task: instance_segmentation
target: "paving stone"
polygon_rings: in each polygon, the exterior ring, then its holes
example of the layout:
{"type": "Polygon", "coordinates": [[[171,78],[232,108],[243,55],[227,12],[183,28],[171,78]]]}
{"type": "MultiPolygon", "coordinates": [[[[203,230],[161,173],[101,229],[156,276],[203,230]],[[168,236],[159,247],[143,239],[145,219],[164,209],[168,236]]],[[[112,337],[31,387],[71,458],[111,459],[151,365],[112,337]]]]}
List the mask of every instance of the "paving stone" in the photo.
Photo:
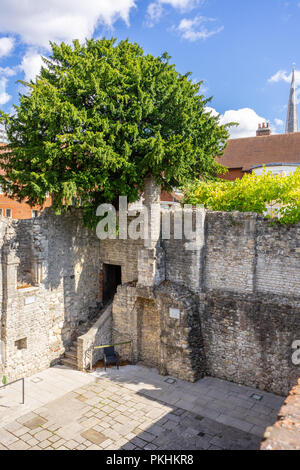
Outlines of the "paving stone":
{"type": "Polygon", "coordinates": [[[69,440],[71,441],[67,441],[65,444],[65,448],[66,447],[71,450],[73,450],[77,448],[79,444],[79,443],[74,440],[69,440]]]}
{"type": "Polygon", "coordinates": [[[32,436],[28,433],[21,435],[21,440],[24,440],[22,441],[27,442],[31,440],[32,438],[32,436]]]}
{"type": "Polygon", "coordinates": [[[60,439],[60,440],[54,443],[52,443],[52,447],[55,449],[57,449],[64,445],[65,442],[67,442],[63,439],[60,439]]]}
{"type": "Polygon", "coordinates": [[[100,444],[101,448],[104,449],[108,448],[109,446],[113,444],[113,441],[110,439],[108,439],[106,440],[100,444]]]}
{"type": "Polygon", "coordinates": [[[23,425],[32,430],[33,430],[47,423],[47,422],[48,421],[40,416],[34,416],[36,417],[32,418],[27,421],[23,422],[23,425]]]}
{"type": "Polygon", "coordinates": [[[27,444],[31,447],[38,446],[36,445],[40,442],[34,438],[31,438],[28,442],[27,440],[27,444]]]}
{"type": "Polygon", "coordinates": [[[19,423],[16,421],[14,421],[4,426],[4,430],[5,429],[10,432],[14,434],[16,433],[14,432],[20,429],[23,429],[23,426],[19,423]]]}
{"type": "Polygon", "coordinates": [[[143,432],[136,437],[138,437],[144,441],[149,442],[147,443],[151,443],[154,440],[156,436],[153,434],[149,432],[143,432]]]}
{"type": "Polygon", "coordinates": [[[131,443],[136,446],[139,446],[140,448],[144,448],[145,445],[147,445],[147,442],[143,440],[138,437],[134,437],[136,438],[132,439],[131,443]]]}
{"type": "Polygon", "coordinates": [[[40,440],[38,441],[43,441],[51,437],[52,437],[52,433],[46,430],[42,430],[38,432],[34,435],[35,439],[40,440]]]}
{"type": "Polygon", "coordinates": [[[11,445],[18,446],[18,441],[22,441],[32,448],[50,446],[54,449],[115,449],[134,450],[143,449],[154,450],[158,449],[167,450],[226,449],[258,449],[263,427],[273,425],[274,408],[268,405],[280,402],[278,398],[264,392],[262,402],[256,403],[249,397],[255,390],[211,378],[207,378],[195,384],[186,383],[179,381],[175,388],[165,388],[164,378],[137,367],[140,375],[132,381],[128,389],[127,378],[116,385],[115,378],[98,379],[101,386],[91,383],[39,408],[35,413],[28,413],[7,425],[9,430],[0,429],[0,447],[6,448],[11,445]],[[157,390],[148,390],[141,392],[136,385],[142,383],[151,384],[162,391],[157,399],[157,390]],[[184,409],[177,405],[170,406],[175,397],[183,402],[188,409],[184,409]],[[93,403],[96,399],[102,402],[90,406],[87,402],[93,403]],[[111,414],[105,414],[104,409],[108,410],[111,414]],[[266,413],[260,410],[262,406],[266,413]],[[77,397],[84,397],[83,401],[77,397]]]}
{"type": "Polygon", "coordinates": [[[28,429],[29,428],[21,426],[23,427],[20,427],[14,431],[12,433],[17,437],[21,437],[24,441],[23,436],[26,434],[28,434],[28,429]]]}
{"type": "Polygon", "coordinates": [[[151,443],[148,443],[144,448],[144,450],[149,451],[158,449],[157,448],[157,446],[151,443]]]}
{"type": "Polygon", "coordinates": [[[131,451],[129,450],[134,450],[135,448],[134,444],[133,444],[130,442],[126,443],[122,448],[122,450],[126,450],[131,451]]]}
{"type": "Polygon", "coordinates": [[[240,420],[227,415],[220,415],[217,419],[217,421],[227,425],[241,430],[247,432],[249,432],[253,426],[245,421],[240,420]]]}
{"type": "Polygon", "coordinates": [[[42,449],[50,448],[51,446],[51,442],[48,440],[43,441],[39,442],[38,446],[42,449]]]}
{"type": "Polygon", "coordinates": [[[107,437],[103,434],[98,432],[93,429],[89,429],[81,434],[82,437],[96,445],[99,445],[107,439],[107,437]]]}
{"type": "Polygon", "coordinates": [[[17,422],[21,424],[25,423],[25,422],[33,419],[37,417],[37,414],[33,412],[29,412],[31,413],[27,413],[20,417],[16,419],[17,422]]]}
{"type": "Polygon", "coordinates": [[[17,441],[18,441],[18,438],[9,432],[3,429],[0,429],[0,443],[4,445],[4,446],[8,446],[12,444],[17,441]]]}

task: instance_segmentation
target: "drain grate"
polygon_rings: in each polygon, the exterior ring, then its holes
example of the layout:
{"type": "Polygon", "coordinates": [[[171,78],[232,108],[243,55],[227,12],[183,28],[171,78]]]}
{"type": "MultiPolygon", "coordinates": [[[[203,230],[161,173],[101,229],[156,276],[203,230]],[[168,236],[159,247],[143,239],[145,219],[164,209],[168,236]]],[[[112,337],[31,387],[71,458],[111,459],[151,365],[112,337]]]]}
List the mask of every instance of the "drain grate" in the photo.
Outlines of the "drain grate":
{"type": "Polygon", "coordinates": [[[255,393],[251,395],[251,398],[257,401],[261,401],[263,398],[263,396],[255,393]]]}

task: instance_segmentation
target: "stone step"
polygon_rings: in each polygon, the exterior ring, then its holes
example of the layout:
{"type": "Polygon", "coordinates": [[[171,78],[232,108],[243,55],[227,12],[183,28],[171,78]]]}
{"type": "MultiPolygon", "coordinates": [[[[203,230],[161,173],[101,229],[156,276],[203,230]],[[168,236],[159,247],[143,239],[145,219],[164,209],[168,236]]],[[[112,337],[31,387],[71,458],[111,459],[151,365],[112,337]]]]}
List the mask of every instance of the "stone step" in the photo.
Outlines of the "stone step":
{"type": "Polygon", "coordinates": [[[74,351],[71,349],[65,353],[65,358],[72,360],[77,361],[77,350],[74,350],[74,351]]]}
{"type": "Polygon", "coordinates": [[[63,358],[61,361],[62,364],[68,367],[75,369],[77,369],[77,361],[69,358],[63,358]]]}

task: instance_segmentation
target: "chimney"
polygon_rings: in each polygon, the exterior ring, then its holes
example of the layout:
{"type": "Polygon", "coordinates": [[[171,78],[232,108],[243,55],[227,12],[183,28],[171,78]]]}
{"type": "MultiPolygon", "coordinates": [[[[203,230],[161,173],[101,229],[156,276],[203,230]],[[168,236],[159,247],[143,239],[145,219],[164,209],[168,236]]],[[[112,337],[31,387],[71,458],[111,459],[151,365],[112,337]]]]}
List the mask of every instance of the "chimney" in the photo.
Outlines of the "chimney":
{"type": "Polygon", "coordinates": [[[269,124],[270,123],[262,123],[264,124],[259,124],[257,131],[256,130],[256,135],[257,137],[262,136],[267,136],[271,135],[271,130],[269,124]]]}

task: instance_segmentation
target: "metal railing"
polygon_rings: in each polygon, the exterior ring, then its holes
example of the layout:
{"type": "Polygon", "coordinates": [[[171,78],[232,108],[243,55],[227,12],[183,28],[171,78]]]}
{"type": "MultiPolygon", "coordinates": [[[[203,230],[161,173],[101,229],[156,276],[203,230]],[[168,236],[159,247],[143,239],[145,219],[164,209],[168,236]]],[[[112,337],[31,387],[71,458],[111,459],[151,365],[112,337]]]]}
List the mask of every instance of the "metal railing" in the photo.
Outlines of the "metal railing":
{"type": "Polygon", "coordinates": [[[21,381],[22,383],[22,403],[24,406],[25,402],[25,379],[23,378],[16,380],[12,382],[5,384],[1,386],[0,387],[0,391],[3,387],[3,389],[9,386],[21,381]]]}

